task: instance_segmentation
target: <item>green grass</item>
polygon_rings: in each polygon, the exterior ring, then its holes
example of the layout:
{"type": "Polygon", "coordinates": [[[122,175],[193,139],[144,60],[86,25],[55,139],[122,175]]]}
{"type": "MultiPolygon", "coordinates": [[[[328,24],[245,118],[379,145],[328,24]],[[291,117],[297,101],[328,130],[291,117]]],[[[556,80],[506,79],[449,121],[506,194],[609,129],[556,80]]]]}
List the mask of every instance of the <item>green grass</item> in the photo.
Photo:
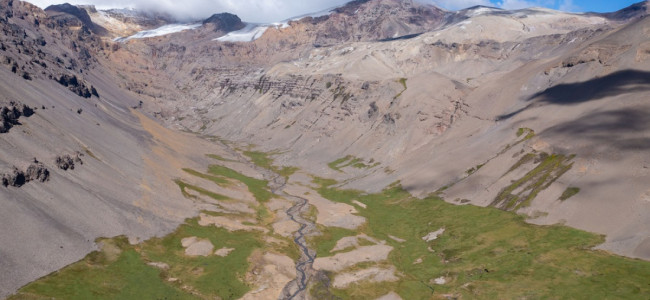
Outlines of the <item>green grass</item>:
{"type": "Polygon", "coordinates": [[[351,155],[346,156],[338,159],[327,164],[330,168],[334,170],[339,172],[343,172],[343,168],[347,167],[351,167],[361,169],[367,169],[375,167],[381,163],[375,162],[373,158],[366,164],[363,159],[355,157],[351,155]]]}
{"type": "Polygon", "coordinates": [[[394,100],[400,97],[407,89],[407,78],[401,78],[397,81],[403,86],[403,90],[400,92],[393,98],[394,100]]]}
{"type": "Polygon", "coordinates": [[[572,197],[580,192],[580,188],[574,187],[568,187],[563,193],[560,197],[559,200],[563,201],[568,199],[572,197]]]}
{"type": "Polygon", "coordinates": [[[526,134],[522,141],[525,141],[531,139],[536,135],[534,130],[533,130],[529,128],[519,128],[517,132],[517,137],[521,137],[522,135],[526,134]]]}
{"type": "Polygon", "coordinates": [[[207,154],[206,156],[213,159],[226,162],[238,162],[235,160],[227,159],[221,156],[214,154],[207,154]]]}
{"type": "Polygon", "coordinates": [[[249,157],[254,164],[258,166],[272,171],[281,176],[287,178],[289,177],[300,169],[296,167],[284,167],[280,168],[273,165],[274,161],[270,156],[279,153],[273,152],[274,153],[269,153],[258,151],[244,151],[243,154],[249,157]]]}
{"type": "Polygon", "coordinates": [[[534,159],[538,156],[536,154],[532,153],[527,153],[516,163],[508,170],[504,176],[509,173],[517,169],[523,165],[535,160],[534,159]]]}
{"type": "Polygon", "coordinates": [[[187,198],[196,199],[196,197],[187,192],[188,189],[199,193],[205,196],[207,196],[214,199],[215,200],[228,200],[229,198],[228,197],[208,190],[197,186],[192,185],[181,180],[175,180],[176,184],[178,185],[181,190],[182,194],[187,198]]]}
{"type": "Polygon", "coordinates": [[[485,164],[480,164],[467,170],[466,173],[467,175],[471,175],[473,174],[482,168],[485,164]]]}
{"type": "MultiPolygon", "coordinates": [[[[491,204],[493,206],[508,210],[515,210],[530,205],[531,201],[542,191],[547,188],[566,172],[571,169],[573,165],[572,160],[574,156],[568,156],[557,154],[549,155],[545,153],[541,153],[534,159],[540,162],[535,168],[522,177],[500,191],[491,204]]],[[[529,160],[529,156],[525,156],[512,167],[522,166],[524,160],[529,160]]]]}
{"type": "Polygon", "coordinates": [[[268,169],[272,169],[273,160],[269,157],[271,154],[265,152],[255,151],[244,151],[243,154],[251,159],[252,162],[257,165],[263,168],[268,169]]]}
{"type": "MultiPolygon", "coordinates": [[[[422,200],[414,198],[396,185],[377,194],[364,195],[359,192],[333,189],[321,181],[321,188],[317,191],[330,200],[348,203],[356,198],[368,206],[358,214],[367,218],[367,225],[361,230],[369,235],[384,240],[395,248],[389,256],[389,262],[394,265],[403,276],[399,282],[365,283],[354,285],[344,290],[332,290],[336,295],[344,299],[371,299],[395,290],[403,299],[443,299],[445,294],[464,299],[644,299],[650,292],[650,262],[625,258],[590,249],[605,240],[602,236],[562,226],[538,226],[525,223],[523,216],[493,208],[485,208],[473,206],[458,206],[447,203],[436,197],[429,197],[422,200]],[[425,234],[445,227],[445,233],[437,240],[427,243],[421,239],[425,234]],[[449,284],[435,285],[430,281],[443,275],[449,279],[449,284]],[[387,236],[392,235],[407,240],[404,244],[394,241],[387,236]],[[412,264],[418,258],[422,258],[423,264],[412,264]]],[[[339,238],[332,233],[332,239],[339,238]]]]}
{"type": "Polygon", "coordinates": [[[274,195],[267,189],[268,181],[264,180],[257,179],[246,176],[231,169],[223,166],[215,165],[211,165],[207,172],[213,175],[222,176],[233,179],[237,180],[243,183],[247,186],[249,190],[260,203],[267,202],[274,195]]]}
{"type": "Polygon", "coordinates": [[[222,177],[214,176],[202,173],[191,169],[186,168],[182,170],[191,175],[211,181],[221,186],[226,186],[230,184],[230,182],[222,177]]]}
{"type": "Polygon", "coordinates": [[[136,246],[130,245],[124,236],[105,241],[119,246],[110,251],[103,250],[91,253],[83,260],[45,277],[20,289],[18,293],[8,299],[192,299],[209,298],[238,299],[251,289],[242,280],[249,267],[248,258],[254,250],[263,247],[260,234],[251,232],[229,232],[222,228],[198,226],[197,219],[190,219],[173,233],[163,238],[154,238],[136,246]],[[215,249],[226,247],[237,249],[226,257],[213,256],[205,257],[185,257],[180,239],[190,236],[208,239],[215,245],[215,249]],[[162,270],[147,265],[147,262],[163,262],[171,267],[167,270],[162,270]],[[197,295],[193,295],[181,286],[190,286],[197,295]],[[168,278],[178,278],[178,282],[169,282],[168,278]],[[117,259],[110,259],[114,254],[117,259]]]}
{"type": "Polygon", "coordinates": [[[319,226],[319,230],[322,234],[318,236],[310,237],[307,241],[311,248],[317,251],[319,257],[328,256],[332,254],[331,251],[335,246],[337,241],[344,237],[349,236],[353,236],[357,235],[357,231],[341,228],[335,227],[331,227],[319,226]]]}

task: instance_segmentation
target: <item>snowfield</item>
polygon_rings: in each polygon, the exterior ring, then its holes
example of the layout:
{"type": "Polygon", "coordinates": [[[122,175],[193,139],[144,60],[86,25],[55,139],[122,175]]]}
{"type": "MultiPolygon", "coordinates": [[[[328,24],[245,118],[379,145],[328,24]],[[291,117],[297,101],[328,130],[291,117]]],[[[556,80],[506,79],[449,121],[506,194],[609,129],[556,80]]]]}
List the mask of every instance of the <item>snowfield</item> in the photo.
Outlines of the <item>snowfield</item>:
{"type": "Polygon", "coordinates": [[[173,24],[162,26],[158,28],[139,32],[133,35],[128,37],[124,37],[116,38],[115,41],[121,42],[125,42],[132,39],[138,39],[156,37],[183,31],[188,30],[194,29],[199,27],[203,24],[198,23],[196,24],[173,24]]]}

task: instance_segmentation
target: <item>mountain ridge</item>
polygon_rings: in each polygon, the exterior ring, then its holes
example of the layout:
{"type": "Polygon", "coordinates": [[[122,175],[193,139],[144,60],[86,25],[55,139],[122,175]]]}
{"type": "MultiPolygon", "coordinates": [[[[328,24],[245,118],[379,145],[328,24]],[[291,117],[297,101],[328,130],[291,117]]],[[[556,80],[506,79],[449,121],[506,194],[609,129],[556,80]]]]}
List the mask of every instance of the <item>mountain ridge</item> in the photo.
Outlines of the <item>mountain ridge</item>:
{"type": "Polygon", "coordinates": [[[185,174],[181,168],[200,169],[211,163],[204,155],[212,152],[229,158],[227,150],[194,135],[213,136],[240,143],[259,145],[261,150],[273,151],[276,164],[341,181],[341,186],[375,193],[396,182],[416,197],[437,194],[452,203],[494,207],[526,215],[529,222],[542,225],[563,224],[608,236],[600,249],[631,257],[650,259],[650,234],[648,227],[650,162],[645,155],[650,145],[647,97],[650,65],[649,24],[646,1],[612,14],[576,14],[531,10],[476,14],[454,13],[407,1],[391,16],[392,0],[358,1],[336,14],[287,22],[288,26],[272,26],[258,39],[248,42],[222,42],[215,39],[241,26],[240,22],[219,31],[206,27],[151,38],[114,42],[114,36],[177,21],[155,17],[98,24],[99,13],[86,6],[78,22],[59,11],[44,11],[26,2],[1,0],[0,4],[2,35],[0,51],[1,103],[16,101],[37,109],[29,118],[20,117],[8,133],[2,133],[0,173],[27,169],[35,157],[50,171],[49,182],[31,182],[20,187],[0,187],[2,269],[13,271],[0,274],[0,296],[6,296],[25,284],[80,259],[97,248],[95,238],[125,234],[134,242],[168,233],[206,206],[187,199],[172,182],[185,174]],[[79,152],[86,155],[73,171],[58,167],[56,158],[79,152]],[[327,165],[347,157],[357,157],[363,164],[333,169],[327,165]],[[567,200],[559,200],[570,187],[581,191],[567,200]],[[92,30],[85,17],[111,33],[92,30]],[[74,91],[96,90],[86,99],[74,91]]]}

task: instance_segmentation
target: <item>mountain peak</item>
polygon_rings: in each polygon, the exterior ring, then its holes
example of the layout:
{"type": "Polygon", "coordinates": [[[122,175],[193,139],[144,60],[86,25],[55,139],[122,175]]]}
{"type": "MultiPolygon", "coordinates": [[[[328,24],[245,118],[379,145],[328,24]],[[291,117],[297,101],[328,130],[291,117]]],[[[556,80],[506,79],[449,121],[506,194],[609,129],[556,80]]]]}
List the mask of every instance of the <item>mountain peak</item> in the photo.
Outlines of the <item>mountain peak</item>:
{"type": "Polygon", "coordinates": [[[203,21],[203,25],[211,25],[215,27],[214,29],[215,31],[230,32],[234,31],[239,30],[245,27],[245,25],[240,18],[236,15],[229,13],[226,12],[222,13],[214,14],[207,19],[203,21]]]}

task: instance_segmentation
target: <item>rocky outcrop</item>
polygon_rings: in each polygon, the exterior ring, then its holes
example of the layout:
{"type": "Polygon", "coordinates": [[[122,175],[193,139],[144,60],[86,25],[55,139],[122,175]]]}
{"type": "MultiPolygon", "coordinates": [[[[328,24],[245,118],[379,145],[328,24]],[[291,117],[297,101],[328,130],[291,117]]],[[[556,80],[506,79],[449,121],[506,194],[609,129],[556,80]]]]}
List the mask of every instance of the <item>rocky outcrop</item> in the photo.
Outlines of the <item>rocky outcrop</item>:
{"type": "Polygon", "coordinates": [[[99,98],[99,95],[97,91],[92,85],[88,89],[88,85],[84,81],[77,78],[76,75],[64,75],[66,74],[60,76],[57,82],[62,85],[69,88],[73,92],[81,97],[88,98],[95,96],[99,98]]]}
{"type": "Polygon", "coordinates": [[[57,167],[65,171],[70,170],[74,170],[75,168],[75,163],[80,164],[78,165],[83,165],[83,162],[81,158],[83,154],[79,152],[74,153],[76,154],[71,155],[67,154],[59,156],[57,156],[55,160],[55,165],[56,163],[57,167]]]}
{"type": "Polygon", "coordinates": [[[1,182],[4,187],[20,187],[31,181],[41,182],[45,182],[49,180],[50,173],[48,169],[42,163],[35,159],[34,159],[33,163],[29,165],[25,171],[20,170],[14,166],[12,171],[1,175],[1,182]]]}
{"type": "Polygon", "coordinates": [[[87,11],[76,6],[72,5],[68,3],[64,3],[64,4],[48,6],[45,10],[60,26],[84,26],[92,30],[96,29],[97,26],[93,23],[87,11]]]}
{"type": "Polygon", "coordinates": [[[601,15],[612,20],[621,21],[626,21],[634,19],[646,17],[650,11],[649,5],[648,1],[643,1],[638,3],[637,3],[625,8],[615,12],[602,14],[601,15]]]}
{"type": "Polygon", "coordinates": [[[214,27],[214,31],[218,31],[226,33],[242,29],[246,26],[237,15],[232,14],[228,13],[218,13],[220,14],[215,14],[203,21],[203,25],[206,25],[214,27]]]}
{"type": "Polygon", "coordinates": [[[34,114],[34,110],[25,104],[21,104],[16,102],[10,102],[8,106],[0,106],[0,133],[6,133],[14,126],[20,124],[18,120],[21,116],[29,117],[34,114]]]}

